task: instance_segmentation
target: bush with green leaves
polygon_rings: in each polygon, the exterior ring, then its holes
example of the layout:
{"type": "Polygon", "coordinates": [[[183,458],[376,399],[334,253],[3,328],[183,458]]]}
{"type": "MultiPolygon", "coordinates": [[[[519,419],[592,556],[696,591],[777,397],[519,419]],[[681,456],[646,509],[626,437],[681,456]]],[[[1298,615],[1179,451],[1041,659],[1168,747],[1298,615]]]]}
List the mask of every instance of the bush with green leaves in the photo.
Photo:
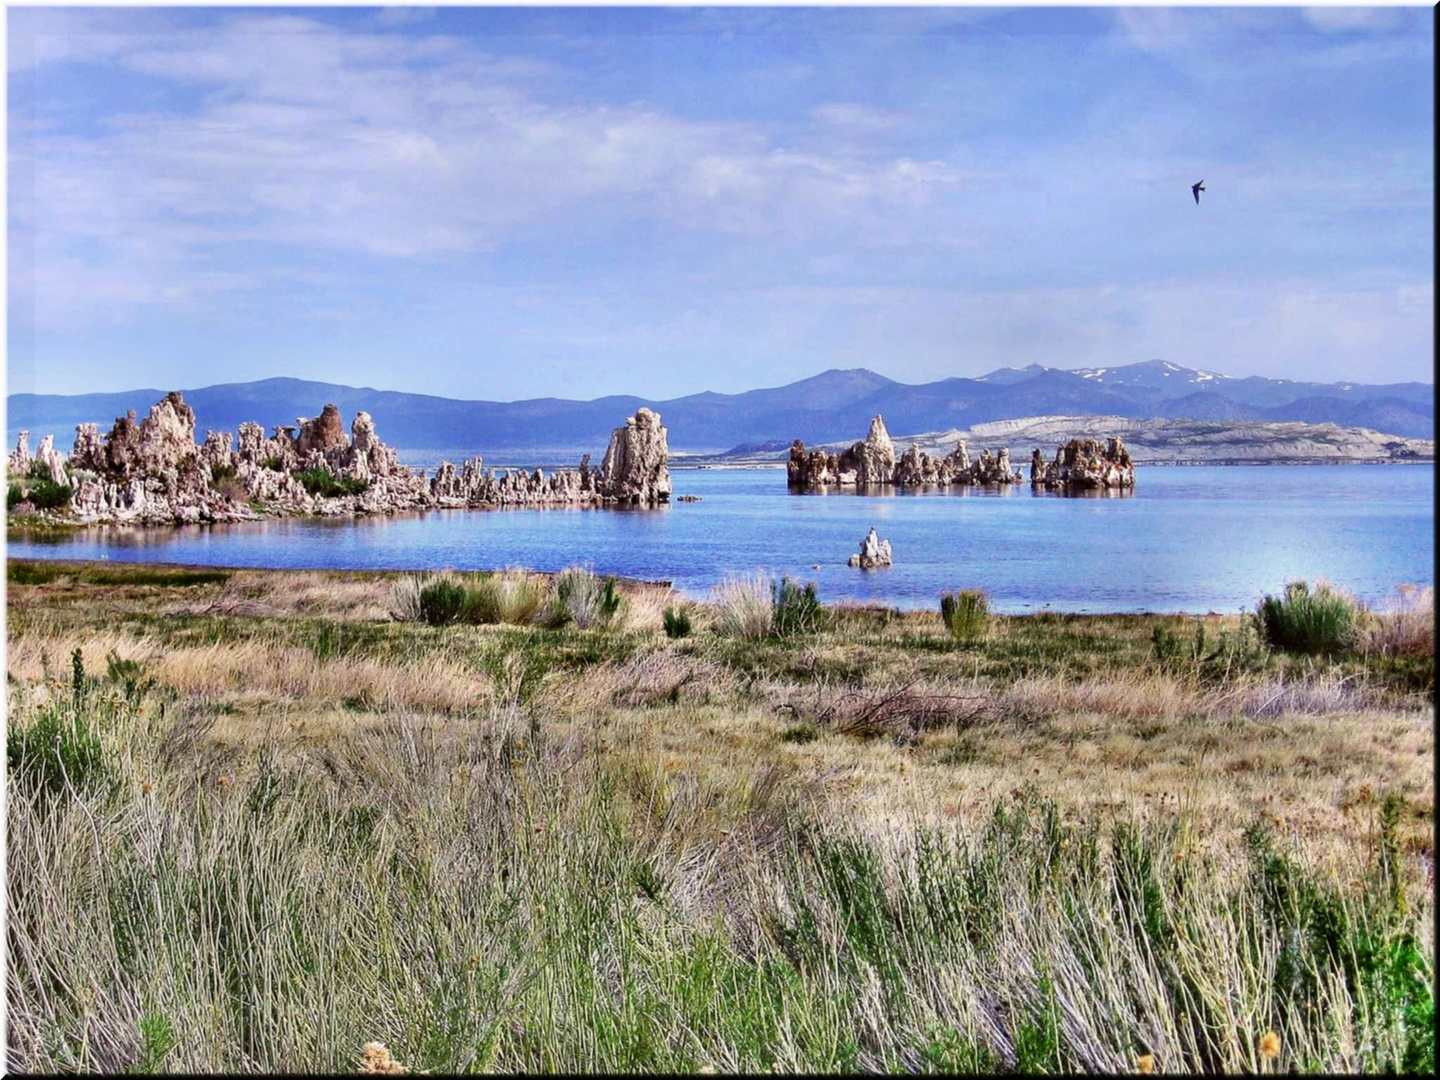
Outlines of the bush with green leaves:
{"type": "Polygon", "coordinates": [[[692,623],[688,608],[683,605],[675,608],[666,607],[663,614],[664,629],[667,637],[673,639],[682,639],[688,636],[692,630],[692,623]]]}
{"type": "Polygon", "coordinates": [[[69,697],[60,696],[50,702],[28,723],[13,721],[7,725],[7,776],[23,791],[41,791],[56,795],[69,791],[80,793],[102,789],[110,780],[112,770],[93,724],[92,710],[86,707],[93,681],[85,672],[80,649],[76,648],[72,656],[72,677],[69,697]]]}
{"type": "Polygon", "coordinates": [[[942,595],[940,604],[942,620],[953,638],[964,641],[973,640],[983,636],[988,626],[988,602],[984,593],[978,590],[963,590],[956,594],[947,593],[942,595]]]}
{"type": "Polygon", "coordinates": [[[581,629],[612,625],[620,615],[625,602],[618,592],[616,579],[612,577],[600,578],[592,571],[584,568],[572,567],[562,572],[555,581],[553,608],[548,622],[553,626],[571,624],[581,629]]]}
{"type": "Polygon", "coordinates": [[[1349,650],[1356,643],[1358,612],[1355,602],[1322,581],[1312,588],[1305,580],[1289,582],[1282,597],[1267,594],[1257,607],[1255,621],[1261,637],[1271,648],[1279,651],[1315,656],[1329,656],[1349,650]]]}
{"type": "Polygon", "coordinates": [[[430,625],[448,625],[459,622],[467,601],[467,590],[461,582],[448,578],[441,578],[425,585],[419,590],[418,603],[420,617],[430,625]]]}
{"type": "Polygon", "coordinates": [[[369,480],[356,477],[337,478],[330,470],[321,466],[313,469],[297,472],[296,478],[310,495],[326,498],[333,498],[360,494],[369,487],[369,480]]]}
{"type": "Polygon", "coordinates": [[[61,509],[69,505],[74,492],[73,487],[67,484],[57,484],[51,479],[47,470],[42,477],[31,476],[26,483],[10,483],[7,493],[7,509],[12,509],[22,501],[28,501],[39,510],[61,509]]]}
{"type": "Polygon", "coordinates": [[[812,582],[802,585],[785,576],[773,585],[772,634],[777,638],[816,633],[825,629],[828,624],[827,613],[818,599],[816,583],[812,582]]]}
{"type": "Polygon", "coordinates": [[[511,569],[500,573],[488,574],[469,586],[461,620],[469,624],[480,625],[504,624],[515,625],[530,625],[538,620],[551,621],[545,609],[548,592],[545,582],[519,569],[511,569]]]}

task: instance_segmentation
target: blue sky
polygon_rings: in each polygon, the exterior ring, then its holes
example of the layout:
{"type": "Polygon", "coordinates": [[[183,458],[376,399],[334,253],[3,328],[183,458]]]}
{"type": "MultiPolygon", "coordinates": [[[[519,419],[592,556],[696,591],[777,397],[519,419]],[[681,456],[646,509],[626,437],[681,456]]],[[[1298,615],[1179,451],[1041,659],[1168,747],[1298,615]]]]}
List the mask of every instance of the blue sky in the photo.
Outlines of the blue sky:
{"type": "Polygon", "coordinates": [[[1317,380],[1432,381],[1434,217],[1433,12],[1430,8],[1176,9],[10,9],[8,390],[59,393],[196,386],[281,375],[470,398],[668,396],[782,384],[833,367],[867,367],[907,383],[981,374],[1001,365],[1114,365],[1155,358],[1229,374],[1317,380]],[[1204,177],[1207,192],[1195,207],[1189,185],[1204,177]]]}

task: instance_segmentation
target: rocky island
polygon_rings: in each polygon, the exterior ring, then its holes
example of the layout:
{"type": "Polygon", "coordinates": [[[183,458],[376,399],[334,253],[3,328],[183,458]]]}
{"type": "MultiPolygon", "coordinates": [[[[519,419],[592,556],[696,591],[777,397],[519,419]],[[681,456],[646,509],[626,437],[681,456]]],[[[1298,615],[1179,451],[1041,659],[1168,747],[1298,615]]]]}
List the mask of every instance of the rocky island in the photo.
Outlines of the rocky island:
{"type": "Polygon", "coordinates": [[[118,419],[104,437],[95,423],[79,423],[70,457],[54,449],[54,435],[46,435],[32,457],[28,431],[22,431],[8,462],[8,511],[78,524],[176,524],[235,521],[296,514],[345,515],[385,513],[440,507],[487,507],[557,505],[652,505],[669,501],[668,437],[657,413],[643,408],[614,431],[600,468],[591,468],[587,454],[576,469],[492,472],[476,457],[458,469],[443,461],[432,478],[399,463],[395,449],[379,440],[372,417],[361,410],[346,433],[338,407],[327,403],[318,416],[275,427],[267,438],[258,422],[241,423],[237,447],[230,431],[208,431],[203,444],[195,441],[196,417],[179,392],[170,392],[138,422],[133,412],[118,419]]]}
{"type": "MultiPolygon", "coordinates": [[[[1006,485],[1024,482],[1023,473],[1012,466],[1008,446],[993,454],[987,448],[972,462],[964,438],[958,439],[955,448],[944,456],[929,453],[914,443],[897,460],[894,445],[880,415],[873,417],[867,438],[838,453],[821,448],[807,451],[801,439],[791,445],[787,473],[790,488],[802,491],[833,485],[860,488],[876,485],[912,486],[929,485],[1006,485]]],[[[1093,439],[1073,439],[1058,450],[1053,461],[1045,463],[1038,448],[1033,451],[1030,483],[1051,490],[1126,490],[1134,487],[1134,465],[1120,438],[1111,438],[1106,446],[1093,439]]]]}

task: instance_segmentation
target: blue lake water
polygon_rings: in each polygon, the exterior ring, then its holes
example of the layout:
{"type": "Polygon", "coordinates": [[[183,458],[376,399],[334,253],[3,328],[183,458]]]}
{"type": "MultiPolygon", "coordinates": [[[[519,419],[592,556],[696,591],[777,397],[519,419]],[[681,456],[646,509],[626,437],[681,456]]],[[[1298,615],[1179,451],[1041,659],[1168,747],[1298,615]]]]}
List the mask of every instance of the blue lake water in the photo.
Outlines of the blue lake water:
{"type": "Polygon", "coordinates": [[[1325,578],[1371,601],[1384,600],[1398,583],[1434,583],[1434,470],[1432,466],[1141,467],[1131,497],[1065,497],[1033,493],[1027,483],[1007,492],[933,491],[866,495],[791,495],[782,470],[676,470],[674,491],[703,499],[650,510],[561,509],[435,512],[354,520],[286,519],[247,524],[156,529],[102,528],[43,542],[13,533],[6,550],[13,557],[85,558],[273,568],[419,568],[494,569],[513,565],[551,571],[577,564],[632,578],[668,580],[698,600],[726,575],[759,570],[817,582],[823,600],[875,601],[907,608],[932,607],[943,590],[982,588],[999,611],[1120,612],[1234,612],[1296,577],[1325,578]],[[844,564],[871,525],[894,546],[895,566],[867,573],[844,564]]]}

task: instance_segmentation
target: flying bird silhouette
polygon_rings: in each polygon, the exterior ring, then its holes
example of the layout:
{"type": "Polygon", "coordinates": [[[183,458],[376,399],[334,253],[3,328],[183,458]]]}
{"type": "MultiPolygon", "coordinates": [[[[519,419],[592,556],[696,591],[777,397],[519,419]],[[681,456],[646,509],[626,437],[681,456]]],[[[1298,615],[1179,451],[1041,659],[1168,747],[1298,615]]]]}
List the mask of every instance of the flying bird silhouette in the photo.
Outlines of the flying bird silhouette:
{"type": "Polygon", "coordinates": [[[1202,181],[1192,185],[1192,191],[1196,204],[1198,205],[1200,201],[1200,193],[1205,190],[1203,178],[1202,181]]]}

